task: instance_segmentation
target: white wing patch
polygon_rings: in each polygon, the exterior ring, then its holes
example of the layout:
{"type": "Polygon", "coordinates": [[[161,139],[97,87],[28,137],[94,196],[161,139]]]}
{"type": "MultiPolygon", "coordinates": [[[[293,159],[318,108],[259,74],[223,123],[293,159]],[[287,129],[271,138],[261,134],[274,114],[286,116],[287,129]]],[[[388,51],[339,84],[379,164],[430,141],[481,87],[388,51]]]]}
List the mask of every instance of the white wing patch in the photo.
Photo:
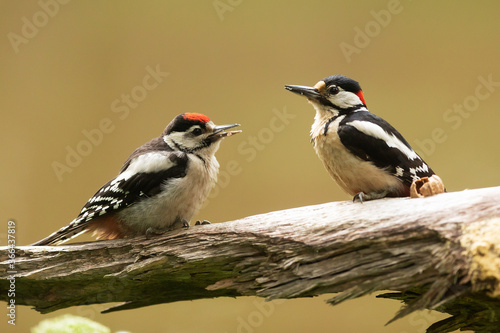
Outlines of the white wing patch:
{"type": "Polygon", "coordinates": [[[399,166],[397,166],[396,169],[396,174],[394,174],[398,177],[403,177],[403,175],[404,169],[399,166]]]}
{"type": "Polygon", "coordinates": [[[361,132],[368,135],[382,140],[390,147],[397,149],[407,156],[409,160],[414,160],[419,158],[416,152],[412,149],[408,147],[396,137],[392,134],[387,133],[386,131],[379,126],[373,123],[365,121],[355,120],[346,124],[354,127],[361,132]]]}
{"type": "Polygon", "coordinates": [[[420,179],[420,178],[417,174],[418,172],[425,173],[429,172],[429,168],[428,168],[427,164],[423,163],[423,164],[414,168],[410,168],[409,171],[411,175],[412,180],[420,179]]]}
{"type": "Polygon", "coordinates": [[[168,155],[160,153],[153,152],[149,153],[146,153],[138,156],[132,160],[126,170],[116,177],[111,183],[112,188],[110,189],[113,191],[119,192],[122,190],[113,186],[118,182],[122,180],[126,180],[138,173],[152,173],[167,170],[176,165],[175,161],[171,161],[168,155]]]}
{"type": "MultiPolygon", "coordinates": [[[[80,217],[71,222],[73,225],[88,221],[97,216],[101,216],[105,214],[110,210],[116,210],[120,208],[129,192],[124,190],[120,187],[123,181],[126,181],[138,173],[151,173],[163,171],[175,166],[176,162],[171,160],[167,154],[152,152],[137,156],[137,157],[131,161],[127,169],[117,176],[114,180],[110,182],[108,186],[102,187],[87,203],[80,213],[80,217]],[[115,196],[108,196],[114,193],[118,194],[115,196]]],[[[141,191],[140,196],[145,196],[141,191]]]]}

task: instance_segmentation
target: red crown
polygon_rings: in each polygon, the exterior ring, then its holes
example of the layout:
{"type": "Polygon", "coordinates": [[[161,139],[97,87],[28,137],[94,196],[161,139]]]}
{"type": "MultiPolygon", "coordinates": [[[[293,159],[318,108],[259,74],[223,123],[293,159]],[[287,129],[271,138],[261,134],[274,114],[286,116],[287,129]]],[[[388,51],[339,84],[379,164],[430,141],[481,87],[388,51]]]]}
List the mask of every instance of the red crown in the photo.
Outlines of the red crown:
{"type": "Polygon", "coordinates": [[[204,123],[209,122],[210,120],[207,116],[199,113],[185,113],[181,116],[186,120],[193,121],[198,121],[204,123]]]}

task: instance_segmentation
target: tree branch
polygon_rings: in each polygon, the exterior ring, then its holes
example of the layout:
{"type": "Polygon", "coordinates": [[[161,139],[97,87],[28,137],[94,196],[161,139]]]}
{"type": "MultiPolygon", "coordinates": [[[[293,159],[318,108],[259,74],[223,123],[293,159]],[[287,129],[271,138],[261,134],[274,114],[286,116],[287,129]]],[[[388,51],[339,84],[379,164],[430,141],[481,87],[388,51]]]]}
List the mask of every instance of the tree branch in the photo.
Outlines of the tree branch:
{"type": "MultiPolygon", "coordinates": [[[[455,316],[433,326],[432,332],[447,332],[446,327],[460,323],[466,328],[482,324],[469,318],[463,304],[473,304],[475,313],[482,313],[482,322],[499,324],[500,268],[500,187],[442,194],[422,199],[399,198],[378,200],[364,203],[338,202],[273,212],[230,222],[195,227],[169,233],[148,240],[143,237],[122,240],[85,243],[53,247],[17,247],[15,267],[16,305],[33,305],[38,312],[45,313],[76,305],[115,302],[126,302],[105,312],[136,308],[154,304],[214,297],[252,295],[270,299],[308,297],[329,293],[339,293],[327,302],[334,304],[381,290],[391,290],[400,292],[382,296],[402,300],[408,304],[395,318],[419,309],[436,309],[455,316]]],[[[8,249],[4,247],[0,249],[0,285],[6,291],[9,287],[8,249]]],[[[7,293],[0,293],[0,300],[8,301],[7,293]]]]}

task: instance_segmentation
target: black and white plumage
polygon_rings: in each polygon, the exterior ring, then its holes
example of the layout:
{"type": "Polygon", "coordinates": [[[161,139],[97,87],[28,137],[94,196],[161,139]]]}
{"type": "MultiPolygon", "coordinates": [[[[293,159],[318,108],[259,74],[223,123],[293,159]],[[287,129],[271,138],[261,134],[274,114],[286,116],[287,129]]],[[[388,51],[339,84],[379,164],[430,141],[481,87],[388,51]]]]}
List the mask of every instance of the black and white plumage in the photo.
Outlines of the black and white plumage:
{"type": "Polygon", "coordinates": [[[311,139],[317,154],[334,180],[348,193],[361,201],[386,197],[409,196],[411,182],[417,179],[434,175],[433,171],[413,149],[398,131],[386,121],[368,111],[361,88],[358,82],[341,75],[334,75],[325,78],[312,87],[292,85],[285,85],[286,90],[305,96],[316,110],[315,120],[311,130],[311,139]]]}
{"type": "Polygon", "coordinates": [[[118,176],[101,187],[85,205],[78,216],[70,224],[32,245],[43,245],[60,244],[86,231],[93,231],[101,239],[112,239],[130,237],[179,228],[185,226],[202,205],[217,180],[219,164],[215,157],[215,153],[218,149],[222,138],[235,134],[241,131],[224,131],[240,125],[236,124],[217,126],[204,115],[196,113],[183,113],[174,118],[161,135],[138,148],[131,154],[122,167],[118,176]]]}

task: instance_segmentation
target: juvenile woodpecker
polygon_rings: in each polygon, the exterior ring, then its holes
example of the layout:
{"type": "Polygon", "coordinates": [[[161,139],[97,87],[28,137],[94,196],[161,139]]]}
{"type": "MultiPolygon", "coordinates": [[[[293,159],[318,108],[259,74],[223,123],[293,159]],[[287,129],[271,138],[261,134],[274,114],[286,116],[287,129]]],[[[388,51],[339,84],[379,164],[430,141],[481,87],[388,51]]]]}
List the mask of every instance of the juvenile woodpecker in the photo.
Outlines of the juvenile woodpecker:
{"type": "Polygon", "coordinates": [[[315,119],[311,131],[311,141],[317,154],[333,179],[348,193],[354,196],[353,200],[358,201],[377,199],[385,197],[396,197],[409,196],[410,186],[413,181],[425,176],[430,177],[435,174],[432,170],[414,150],[398,131],[386,121],[368,111],[359,82],[341,75],[331,75],[320,81],[313,87],[293,85],[285,85],[286,90],[305,96],[312,105],[316,111],[315,119]]]}
{"type": "Polygon", "coordinates": [[[93,197],[89,199],[77,217],[66,226],[32,245],[43,245],[60,244],[86,231],[92,231],[100,239],[115,239],[146,235],[189,226],[188,222],[199,209],[216,182],[219,165],[215,155],[223,138],[241,132],[239,131],[224,131],[240,125],[238,124],[216,126],[207,116],[196,113],[183,113],[174,118],[159,137],[151,140],[135,150],[124,163],[117,177],[102,186],[93,197]]]}

